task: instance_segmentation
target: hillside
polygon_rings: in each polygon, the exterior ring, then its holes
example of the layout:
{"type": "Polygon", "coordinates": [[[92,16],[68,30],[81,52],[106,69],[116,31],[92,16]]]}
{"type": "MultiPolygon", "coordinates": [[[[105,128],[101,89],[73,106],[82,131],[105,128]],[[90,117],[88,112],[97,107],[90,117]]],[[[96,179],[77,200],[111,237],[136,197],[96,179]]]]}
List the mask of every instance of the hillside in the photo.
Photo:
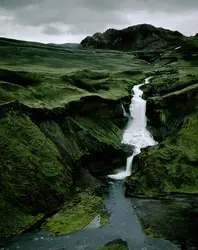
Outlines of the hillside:
{"type": "Polygon", "coordinates": [[[125,50],[152,50],[163,49],[169,47],[182,45],[188,38],[183,35],[177,31],[173,31],[161,28],[157,28],[151,25],[145,24],[133,26],[121,30],[111,29],[106,30],[104,33],[96,33],[92,36],[87,37],[81,41],[81,45],[86,48],[104,49],[125,50]]]}

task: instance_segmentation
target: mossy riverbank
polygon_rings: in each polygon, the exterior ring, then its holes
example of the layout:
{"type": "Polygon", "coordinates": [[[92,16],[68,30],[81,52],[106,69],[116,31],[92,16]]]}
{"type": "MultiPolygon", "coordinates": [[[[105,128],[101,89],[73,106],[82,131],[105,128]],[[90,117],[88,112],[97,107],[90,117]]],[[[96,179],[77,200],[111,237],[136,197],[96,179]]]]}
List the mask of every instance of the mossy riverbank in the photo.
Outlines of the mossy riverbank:
{"type": "Polygon", "coordinates": [[[87,190],[86,192],[82,192],[75,194],[75,198],[68,202],[64,204],[63,208],[51,218],[47,219],[42,228],[57,235],[62,235],[71,233],[79,230],[83,228],[89,224],[94,218],[98,216],[99,220],[100,227],[104,226],[108,221],[108,214],[105,210],[101,197],[91,194],[87,190]]]}
{"type": "Polygon", "coordinates": [[[108,243],[103,247],[97,250],[128,250],[128,248],[127,243],[122,240],[115,240],[113,241],[108,243]]]}
{"type": "Polygon", "coordinates": [[[171,193],[198,193],[198,146],[198,142],[197,138],[198,128],[197,124],[198,120],[198,91],[198,84],[191,85],[190,81],[189,86],[178,91],[169,93],[163,96],[157,96],[149,98],[147,104],[148,126],[155,138],[159,143],[157,146],[143,149],[141,154],[135,158],[132,177],[129,177],[126,182],[128,195],[155,195],[171,193]]]}

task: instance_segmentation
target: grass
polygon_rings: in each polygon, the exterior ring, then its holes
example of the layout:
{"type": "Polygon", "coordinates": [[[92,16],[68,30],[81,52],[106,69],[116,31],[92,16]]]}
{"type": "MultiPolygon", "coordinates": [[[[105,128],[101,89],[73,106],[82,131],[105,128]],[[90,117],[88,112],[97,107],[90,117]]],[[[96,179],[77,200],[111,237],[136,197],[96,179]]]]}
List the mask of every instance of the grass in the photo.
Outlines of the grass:
{"type": "Polygon", "coordinates": [[[108,221],[108,219],[107,212],[105,212],[103,203],[102,202],[102,198],[90,194],[86,192],[82,192],[78,194],[77,194],[73,200],[69,202],[67,202],[59,212],[52,217],[50,218],[44,223],[43,228],[44,229],[51,232],[55,233],[57,235],[63,235],[71,233],[79,230],[88,225],[96,216],[100,215],[101,219],[101,226],[104,226],[108,221]]]}
{"type": "MultiPolygon", "coordinates": [[[[84,70],[79,72],[61,76],[46,74],[44,77],[43,74],[37,74],[38,79],[39,77],[40,82],[36,84],[25,86],[17,85],[11,82],[7,78],[7,81],[0,81],[0,97],[1,101],[8,102],[16,100],[26,105],[31,107],[38,108],[38,107],[51,109],[57,107],[63,107],[69,102],[73,100],[78,100],[84,96],[97,95],[107,99],[120,99],[124,97],[128,96],[131,87],[142,80],[143,76],[139,75],[135,75],[129,79],[119,78],[116,76],[112,76],[107,78],[103,78],[103,73],[98,72],[94,71],[89,71],[87,76],[83,78],[84,70]],[[98,74],[101,78],[100,80],[90,79],[93,74],[98,74]]],[[[1,74],[0,77],[1,80],[1,74]]]]}
{"type": "Polygon", "coordinates": [[[67,103],[74,100],[79,100],[82,96],[98,95],[105,98],[112,99],[116,99],[124,97],[128,94],[134,84],[138,81],[143,79],[140,74],[134,74],[129,77],[129,74],[124,72],[135,72],[144,67],[149,67],[145,61],[137,59],[133,54],[125,52],[115,51],[87,50],[76,48],[48,45],[5,39],[0,39],[0,98],[1,102],[8,102],[16,100],[28,106],[36,108],[46,108],[51,109],[57,107],[63,106],[67,103]]]}
{"type": "Polygon", "coordinates": [[[87,50],[75,48],[71,48],[58,46],[54,46],[24,42],[12,41],[5,41],[2,43],[0,39],[0,67],[3,68],[14,69],[12,68],[28,71],[39,72],[43,72],[47,73],[49,70],[54,73],[60,72],[61,73],[67,73],[72,71],[88,69],[91,70],[99,70],[113,72],[126,70],[130,70],[133,68],[138,68],[141,66],[147,66],[147,63],[142,60],[137,60],[133,54],[116,51],[91,50],[87,50]]]}
{"type": "Polygon", "coordinates": [[[1,112],[0,127],[0,181],[2,188],[0,198],[1,221],[0,228],[1,235],[4,237],[16,234],[18,234],[33,224],[40,218],[40,214],[45,214],[54,209],[60,204],[61,199],[65,199],[69,193],[69,188],[72,183],[71,175],[66,171],[59,159],[60,157],[59,153],[54,145],[39,129],[30,119],[27,115],[22,114],[17,111],[10,111],[2,116],[1,112]],[[42,199],[47,195],[48,199],[42,199]]]}

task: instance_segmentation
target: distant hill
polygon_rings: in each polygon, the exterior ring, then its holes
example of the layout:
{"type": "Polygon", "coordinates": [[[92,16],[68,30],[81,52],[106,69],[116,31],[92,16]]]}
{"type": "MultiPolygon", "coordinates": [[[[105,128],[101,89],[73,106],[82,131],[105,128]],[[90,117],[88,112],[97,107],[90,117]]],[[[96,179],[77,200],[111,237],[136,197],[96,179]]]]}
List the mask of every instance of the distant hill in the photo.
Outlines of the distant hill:
{"type": "Polygon", "coordinates": [[[74,48],[79,46],[79,44],[77,43],[68,43],[58,44],[52,43],[48,43],[48,45],[59,46],[67,47],[71,47],[74,48]]]}
{"type": "Polygon", "coordinates": [[[7,45],[5,44],[15,45],[32,46],[46,47],[49,48],[49,46],[57,46],[66,47],[75,48],[79,46],[79,43],[65,43],[61,44],[51,43],[44,43],[32,41],[26,41],[14,39],[2,37],[0,37],[0,45],[7,45]]]}
{"type": "Polygon", "coordinates": [[[186,40],[190,39],[179,32],[161,28],[157,28],[151,25],[145,24],[139,24],[141,25],[132,26],[121,30],[111,29],[106,30],[104,33],[96,33],[92,36],[87,37],[80,42],[83,47],[91,47],[101,49],[107,49],[130,50],[135,50],[165,48],[168,46],[178,46],[183,44],[186,40]]]}

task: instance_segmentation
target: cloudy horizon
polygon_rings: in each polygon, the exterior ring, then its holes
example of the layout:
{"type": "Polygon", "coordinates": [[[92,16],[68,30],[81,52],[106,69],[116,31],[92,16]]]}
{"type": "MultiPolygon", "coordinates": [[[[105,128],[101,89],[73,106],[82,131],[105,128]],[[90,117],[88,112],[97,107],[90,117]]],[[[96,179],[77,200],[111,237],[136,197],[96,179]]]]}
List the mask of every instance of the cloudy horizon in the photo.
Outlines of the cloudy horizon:
{"type": "Polygon", "coordinates": [[[173,30],[177,30],[185,35],[191,36],[198,33],[198,0],[169,0],[165,1],[157,0],[122,0],[122,2],[115,0],[71,0],[73,1],[65,0],[0,0],[0,37],[4,37],[30,41],[34,41],[46,43],[67,43],[74,42],[78,43],[88,35],[92,35],[97,32],[103,32],[109,28],[121,29],[126,27],[143,23],[151,24],[157,27],[161,27],[173,30]]]}

